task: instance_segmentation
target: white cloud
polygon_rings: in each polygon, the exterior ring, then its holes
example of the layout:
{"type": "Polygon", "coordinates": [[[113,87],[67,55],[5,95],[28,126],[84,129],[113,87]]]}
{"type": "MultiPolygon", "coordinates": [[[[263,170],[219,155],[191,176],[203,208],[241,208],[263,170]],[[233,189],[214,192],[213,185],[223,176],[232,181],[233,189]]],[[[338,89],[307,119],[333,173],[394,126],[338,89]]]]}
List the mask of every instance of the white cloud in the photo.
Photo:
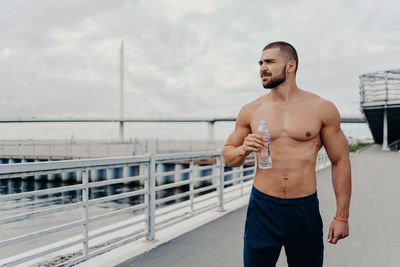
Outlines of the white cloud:
{"type": "Polygon", "coordinates": [[[182,0],[162,0],[160,1],[141,1],[141,4],[145,6],[149,11],[155,9],[156,12],[163,15],[171,21],[176,23],[185,18],[186,17],[198,15],[210,15],[216,12],[218,8],[217,5],[223,1],[203,0],[188,1],[182,0]]]}
{"type": "Polygon", "coordinates": [[[11,49],[7,47],[6,47],[2,49],[0,49],[0,60],[5,60],[3,61],[7,60],[11,52],[11,49]]]}
{"type": "Polygon", "coordinates": [[[235,116],[242,105],[265,93],[259,80],[257,62],[262,48],[270,41],[283,40],[290,42],[298,49],[300,61],[297,81],[300,87],[332,100],[342,112],[358,112],[358,75],[365,72],[397,67],[400,60],[398,10],[400,4],[395,1],[381,1],[375,4],[367,4],[363,1],[312,1],[308,0],[272,2],[260,1],[186,1],[180,0],[158,1],[86,1],[65,2],[53,1],[1,1],[0,6],[0,30],[2,34],[0,45],[0,76],[3,92],[1,116],[8,117],[17,115],[26,117],[47,115],[118,116],[118,62],[120,41],[125,40],[126,91],[125,116],[194,116],[235,116]]]}

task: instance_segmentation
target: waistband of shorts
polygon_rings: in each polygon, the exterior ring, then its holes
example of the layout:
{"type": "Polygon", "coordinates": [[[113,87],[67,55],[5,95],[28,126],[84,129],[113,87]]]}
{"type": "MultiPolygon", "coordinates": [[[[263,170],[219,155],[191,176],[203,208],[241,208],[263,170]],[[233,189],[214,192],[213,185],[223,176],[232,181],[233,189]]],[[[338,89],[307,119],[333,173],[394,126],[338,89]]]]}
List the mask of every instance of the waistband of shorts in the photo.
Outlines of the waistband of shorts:
{"type": "Polygon", "coordinates": [[[251,196],[257,199],[268,202],[273,204],[287,206],[295,206],[308,204],[313,202],[318,201],[317,191],[311,195],[298,198],[281,198],[269,195],[262,192],[256,189],[253,184],[251,194],[251,196]]]}

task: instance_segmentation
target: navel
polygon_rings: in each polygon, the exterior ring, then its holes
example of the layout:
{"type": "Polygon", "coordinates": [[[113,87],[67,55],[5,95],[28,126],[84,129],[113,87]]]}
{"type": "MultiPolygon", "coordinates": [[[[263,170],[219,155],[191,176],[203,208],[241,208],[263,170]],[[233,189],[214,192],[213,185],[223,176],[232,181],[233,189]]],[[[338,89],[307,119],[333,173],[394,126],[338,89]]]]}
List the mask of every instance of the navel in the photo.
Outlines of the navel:
{"type": "Polygon", "coordinates": [[[311,136],[311,133],[308,131],[307,130],[306,136],[309,137],[311,136]]]}

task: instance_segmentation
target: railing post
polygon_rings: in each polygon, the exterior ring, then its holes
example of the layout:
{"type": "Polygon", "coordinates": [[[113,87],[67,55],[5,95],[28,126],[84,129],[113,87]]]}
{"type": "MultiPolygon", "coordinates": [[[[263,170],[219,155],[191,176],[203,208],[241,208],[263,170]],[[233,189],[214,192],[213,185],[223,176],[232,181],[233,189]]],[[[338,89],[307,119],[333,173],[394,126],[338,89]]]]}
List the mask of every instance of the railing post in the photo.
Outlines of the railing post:
{"type": "Polygon", "coordinates": [[[224,206],[224,176],[225,178],[224,171],[224,167],[222,155],[222,152],[221,152],[218,158],[219,163],[220,165],[219,186],[218,190],[219,200],[219,204],[217,210],[218,211],[225,211],[224,206]]]}
{"type": "Polygon", "coordinates": [[[192,157],[190,164],[190,170],[189,175],[190,183],[189,187],[190,193],[190,202],[191,214],[195,213],[194,212],[194,192],[193,194],[194,188],[194,174],[193,176],[194,168],[194,160],[192,157]]]}
{"type": "Polygon", "coordinates": [[[147,226],[146,224],[147,230],[146,240],[150,241],[154,241],[155,239],[155,187],[155,183],[156,179],[155,172],[156,168],[155,167],[155,155],[151,153],[150,157],[149,170],[148,174],[149,173],[146,185],[147,185],[147,198],[146,196],[147,203],[146,218],[147,226]]]}
{"type": "Polygon", "coordinates": [[[83,212],[83,219],[84,221],[82,234],[84,239],[83,244],[83,257],[85,258],[87,257],[89,252],[88,239],[88,228],[89,230],[88,221],[88,203],[89,199],[88,176],[88,171],[89,170],[85,169],[81,171],[82,179],[82,183],[84,187],[83,186],[82,192],[83,212]]]}
{"type": "Polygon", "coordinates": [[[240,173],[238,174],[240,174],[239,178],[240,176],[241,191],[241,196],[243,196],[243,184],[244,170],[244,166],[242,165],[244,165],[243,163],[240,167],[240,173]]]}

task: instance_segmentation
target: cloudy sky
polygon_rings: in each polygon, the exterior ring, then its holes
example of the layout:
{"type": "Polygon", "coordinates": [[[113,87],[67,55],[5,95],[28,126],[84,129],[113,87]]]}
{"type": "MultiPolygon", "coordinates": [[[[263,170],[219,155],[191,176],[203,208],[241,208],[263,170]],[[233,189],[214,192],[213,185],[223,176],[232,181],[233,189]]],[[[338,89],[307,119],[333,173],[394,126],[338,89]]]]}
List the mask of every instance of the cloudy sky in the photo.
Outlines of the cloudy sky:
{"type": "Polygon", "coordinates": [[[100,117],[118,117],[119,83],[118,65],[120,43],[124,39],[125,49],[125,117],[211,117],[236,116],[241,107],[266,92],[261,83],[258,72],[258,61],[263,47],[270,42],[280,40],[289,42],[296,48],[299,55],[298,86],[334,102],[342,114],[359,114],[359,74],[400,67],[400,35],[399,2],[382,0],[372,4],[365,1],[340,0],[336,1],[275,1],[203,0],[199,1],[175,0],[90,1],[86,0],[73,1],[3,0],[0,4],[0,90],[2,91],[0,117],[100,117]]]}

